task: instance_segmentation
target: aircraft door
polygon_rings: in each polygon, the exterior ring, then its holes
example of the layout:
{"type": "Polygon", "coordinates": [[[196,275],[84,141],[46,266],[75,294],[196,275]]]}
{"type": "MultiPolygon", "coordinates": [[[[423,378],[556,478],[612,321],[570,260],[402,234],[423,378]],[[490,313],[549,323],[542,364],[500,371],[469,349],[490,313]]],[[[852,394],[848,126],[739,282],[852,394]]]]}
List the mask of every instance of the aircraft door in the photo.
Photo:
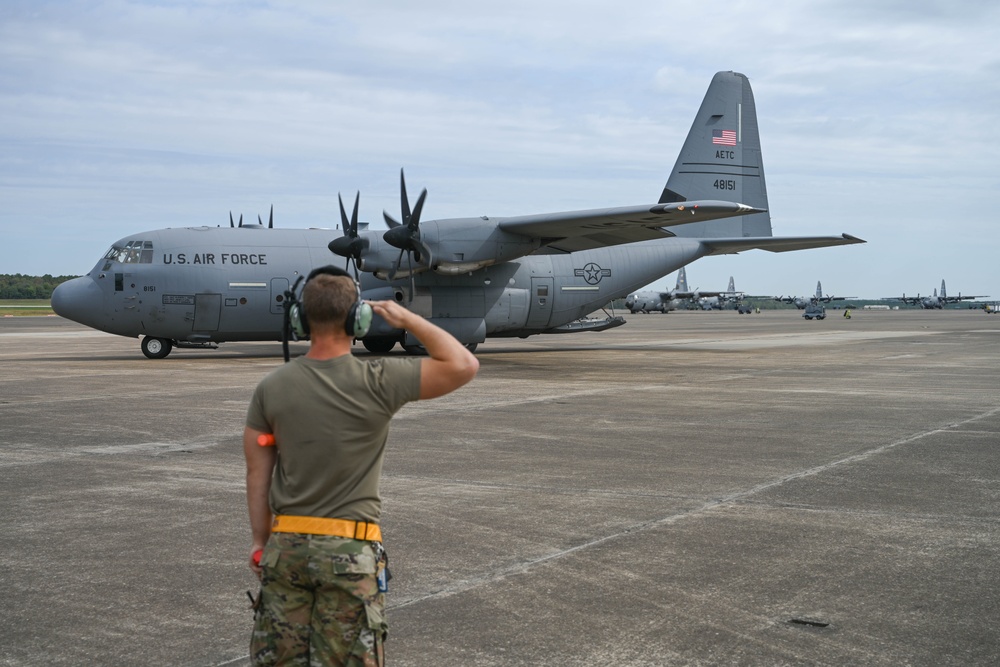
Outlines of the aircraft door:
{"type": "Polygon", "coordinates": [[[115,272],[114,277],[114,295],[112,299],[113,312],[112,319],[117,331],[126,331],[131,333],[139,327],[140,316],[139,312],[140,294],[136,289],[133,274],[129,273],[115,272]]]}
{"type": "Polygon", "coordinates": [[[548,327],[551,318],[554,282],[552,277],[531,277],[531,291],[529,303],[529,309],[526,327],[530,329],[543,329],[548,327]]]}
{"type": "Polygon", "coordinates": [[[271,294],[270,303],[270,312],[273,314],[283,314],[284,310],[284,294],[289,288],[289,281],[284,278],[272,278],[270,285],[271,294]]]}
{"type": "Polygon", "coordinates": [[[193,329],[196,331],[217,331],[219,327],[220,316],[221,312],[222,295],[215,293],[195,294],[195,306],[194,325],[193,329]]]}

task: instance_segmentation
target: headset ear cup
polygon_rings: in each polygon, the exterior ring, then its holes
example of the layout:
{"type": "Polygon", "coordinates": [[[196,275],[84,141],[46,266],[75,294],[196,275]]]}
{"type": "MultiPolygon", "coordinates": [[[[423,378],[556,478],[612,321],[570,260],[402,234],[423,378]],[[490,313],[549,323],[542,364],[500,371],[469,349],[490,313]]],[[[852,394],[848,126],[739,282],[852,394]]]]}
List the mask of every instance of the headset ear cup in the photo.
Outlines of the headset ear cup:
{"type": "Polygon", "coordinates": [[[347,334],[354,337],[354,331],[358,305],[356,301],[350,308],[346,316],[344,324],[344,329],[347,334]]]}
{"type": "Polygon", "coordinates": [[[289,319],[292,330],[299,340],[305,340],[309,335],[309,330],[304,310],[301,303],[295,302],[289,308],[289,319]]]}
{"type": "Polygon", "coordinates": [[[362,301],[358,301],[353,304],[345,320],[345,330],[347,334],[356,338],[362,338],[367,334],[371,326],[373,316],[373,312],[370,305],[362,301]]]}
{"type": "Polygon", "coordinates": [[[361,301],[356,304],[355,308],[353,326],[353,335],[357,338],[362,338],[368,333],[371,327],[374,314],[371,305],[365,302],[361,301]]]}

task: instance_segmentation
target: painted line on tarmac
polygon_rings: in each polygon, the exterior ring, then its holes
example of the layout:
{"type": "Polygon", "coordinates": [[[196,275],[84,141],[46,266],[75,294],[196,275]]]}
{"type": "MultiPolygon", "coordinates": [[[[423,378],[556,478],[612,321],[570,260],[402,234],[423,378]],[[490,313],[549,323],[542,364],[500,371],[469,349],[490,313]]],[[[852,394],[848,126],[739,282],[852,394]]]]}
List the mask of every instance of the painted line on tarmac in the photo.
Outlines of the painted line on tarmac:
{"type": "Polygon", "coordinates": [[[745,491],[736,492],[704,503],[700,506],[687,511],[633,525],[618,532],[600,537],[579,545],[528,561],[508,566],[482,576],[458,581],[452,586],[391,605],[387,605],[387,610],[404,608],[419,603],[455,595],[517,575],[526,573],[534,568],[604,543],[623,538],[635,533],[673,524],[683,519],[703,514],[719,507],[741,501],[796,480],[817,475],[838,467],[867,460],[900,446],[918,441],[929,436],[948,432],[959,427],[1000,414],[1000,406],[966,419],[906,437],[863,452],[784,476],[771,482],[760,484],[745,491]]]}

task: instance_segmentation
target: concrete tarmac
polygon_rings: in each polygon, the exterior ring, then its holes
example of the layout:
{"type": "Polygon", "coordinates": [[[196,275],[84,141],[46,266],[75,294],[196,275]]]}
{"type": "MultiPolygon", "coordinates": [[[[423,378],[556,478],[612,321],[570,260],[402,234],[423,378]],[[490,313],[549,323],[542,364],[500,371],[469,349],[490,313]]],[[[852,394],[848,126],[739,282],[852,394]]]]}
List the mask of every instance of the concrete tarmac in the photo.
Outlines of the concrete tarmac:
{"type": "MultiPolygon", "coordinates": [[[[480,347],[481,373],[471,385],[446,398],[406,406],[393,426],[383,480],[384,524],[391,561],[389,665],[996,665],[1000,653],[1000,316],[959,310],[830,313],[825,321],[805,321],[796,310],[742,316],[732,312],[627,315],[628,325],[606,332],[488,341],[480,347]]],[[[95,332],[56,317],[0,318],[0,488],[3,602],[0,606],[0,665],[245,665],[252,618],[245,592],[256,584],[245,564],[249,547],[240,438],[247,401],[257,380],[281,362],[279,344],[226,344],[216,351],[176,350],[165,361],[146,360],[137,341],[95,332]]]]}

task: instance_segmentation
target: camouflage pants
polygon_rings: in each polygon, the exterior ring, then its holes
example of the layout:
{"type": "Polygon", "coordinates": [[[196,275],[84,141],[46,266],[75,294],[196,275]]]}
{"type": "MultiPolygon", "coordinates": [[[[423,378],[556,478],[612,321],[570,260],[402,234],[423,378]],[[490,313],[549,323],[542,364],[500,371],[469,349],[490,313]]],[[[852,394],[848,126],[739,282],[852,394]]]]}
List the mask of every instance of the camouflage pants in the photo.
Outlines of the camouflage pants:
{"type": "Polygon", "coordinates": [[[263,570],[260,608],[256,616],[250,651],[252,664],[256,666],[291,665],[306,667],[341,665],[376,667],[384,664],[383,643],[387,634],[384,593],[379,592],[376,577],[385,562],[378,562],[373,543],[338,537],[289,533],[271,534],[261,559],[263,570]]]}

